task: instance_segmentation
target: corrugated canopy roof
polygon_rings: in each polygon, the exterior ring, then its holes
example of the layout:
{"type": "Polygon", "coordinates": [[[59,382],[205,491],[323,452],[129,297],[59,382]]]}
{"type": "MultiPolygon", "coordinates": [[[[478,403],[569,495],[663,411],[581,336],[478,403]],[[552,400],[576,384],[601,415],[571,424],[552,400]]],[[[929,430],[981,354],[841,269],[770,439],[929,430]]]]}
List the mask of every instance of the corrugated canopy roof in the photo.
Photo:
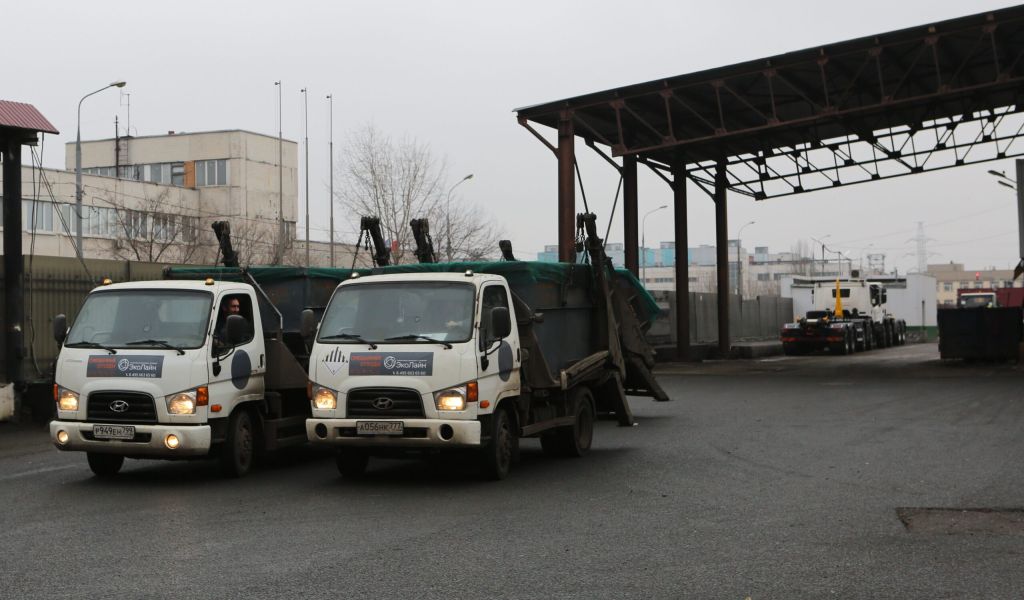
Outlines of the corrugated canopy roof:
{"type": "Polygon", "coordinates": [[[561,121],[571,122],[575,135],[590,143],[608,147],[614,156],[635,155],[651,166],[662,168],[684,161],[690,178],[710,186],[716,162],[726,163],[730,189],[760,199],[1024,154],[1024,144],[1017,143],[1024,110],[1024,6],[1017,6],[722,67],[603,91],[519,109],[518,118],[522,125],[536,124],[558,129],[561,121]]]}
{"type": "Polygon", "coordinates": [[[28,131],[58,134],[59,132],[35,107],[30,104],[4,100],[0,100],[0,128],[8,128],[28,131]]]}

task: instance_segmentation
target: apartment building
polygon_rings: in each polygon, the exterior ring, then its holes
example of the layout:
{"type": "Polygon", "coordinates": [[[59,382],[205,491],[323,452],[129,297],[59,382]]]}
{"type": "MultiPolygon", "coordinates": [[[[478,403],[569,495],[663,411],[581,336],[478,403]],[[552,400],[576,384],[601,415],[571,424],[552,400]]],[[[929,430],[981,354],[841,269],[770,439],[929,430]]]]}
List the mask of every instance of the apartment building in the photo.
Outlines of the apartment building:
{"type": "MultiPolygon", "coordinates": [[[[305,241],[296,239],[296,222],[299,212],[297,142],[243,130],[228,130],[82,141],[82,242],[84,257],[159,262],[210,263],[216,259],[217,247],[210,225],[219,219],[231,222],[234,245],[248,265],[274,263],[281,245],[285,264],[305,265],[305,241]],[[283,215],[284,233],[282,238],[278,215],[283,215]]],[[[65,145],[65,170],[22,167],[24,252],[51,256],[74,256],[78,217],[75,205],[75,143],[65,145]]],[[[314,266],[329,266],[331,246],[315,239],[328,237],[315,230],[310,247],[310,263],[314,266]]],[[[352,245],[335,243],[336,265],[351,265],[352,245]]]]}
{"type": "Polygon", "coordinates": [[[1023,283],[1014,281],[1012,269],[989,269],[967,270],[962,263],[951,262],[942,264],[930,264],[927,268],[927,274],[935,278],[937,304],[941,307],[951,307],[956,305],[957,290],[966,289],[1022,287],[1023,283]]]}

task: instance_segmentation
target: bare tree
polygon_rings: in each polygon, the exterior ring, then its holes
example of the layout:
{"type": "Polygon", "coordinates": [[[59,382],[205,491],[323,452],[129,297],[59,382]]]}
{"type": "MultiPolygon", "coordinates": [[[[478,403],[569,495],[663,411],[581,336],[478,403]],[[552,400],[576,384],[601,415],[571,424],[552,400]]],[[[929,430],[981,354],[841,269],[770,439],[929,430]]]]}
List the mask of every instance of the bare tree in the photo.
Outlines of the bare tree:
{"type": "Polygon", "coordinates": [[[108,194],[106,202],[111,208],[95,208],[83,217],[83,228],[103,230],[114,236],[112,254],[119,259],[146,262],[168,262],[180,264],[201,263],[208,262],[216,246],[211,234],[207,236],[200,226],[200,219],[181,206],[168,201],[168,190],[163,190],[154,195],[136,199],[129,205],[119,199],[117,195],[108,194]]]}
{"type": "Polygon", "coordinates": [[[447,226],[450,220],[452,257],[456,260],[477,260],[497,255],[500,231],[477,207],[463,204],[457,196],[452,197],[449,213],[448,198],[450,187],[445,160],[436,158],[428,145],[407,139],[397,143],[370,124],[350,135],[346,161],[338,167],[338,178],[342,184],[335,194],[335,199],[348,213],[350,221],[358,228],[360,216],[379,216],[385,237],[398,247],[391,253],[396,264],[411,261],[415,244],[409,223],[415,218],[425,218],[429,220],[439,256],[446,256],[448,248],[447,226]]]}
{"type": "Polygon", "coordinates": [[[263,219],[243,219],[231,223],[231,230],[232,244],[239,256],[242,266],[265,265],[304,265],[304,254],[294,246],[294,227],[290,224],[286,229],[283,251],[279,262],[277,252],[278,243],[281,233],[277,220],[263,219]]]}

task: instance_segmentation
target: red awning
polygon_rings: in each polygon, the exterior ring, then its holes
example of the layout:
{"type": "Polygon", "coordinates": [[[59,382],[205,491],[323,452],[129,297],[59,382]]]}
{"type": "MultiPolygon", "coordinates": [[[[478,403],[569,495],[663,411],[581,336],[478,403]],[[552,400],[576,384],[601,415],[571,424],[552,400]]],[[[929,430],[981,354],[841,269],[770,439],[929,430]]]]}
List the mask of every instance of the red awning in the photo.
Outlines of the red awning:
{"type": "Polygon", "coordinates": [[[18,102],[0,100],[0,127],[4,127],[55,134],[59,133],[51,123],[32,105],[18,102]]]}

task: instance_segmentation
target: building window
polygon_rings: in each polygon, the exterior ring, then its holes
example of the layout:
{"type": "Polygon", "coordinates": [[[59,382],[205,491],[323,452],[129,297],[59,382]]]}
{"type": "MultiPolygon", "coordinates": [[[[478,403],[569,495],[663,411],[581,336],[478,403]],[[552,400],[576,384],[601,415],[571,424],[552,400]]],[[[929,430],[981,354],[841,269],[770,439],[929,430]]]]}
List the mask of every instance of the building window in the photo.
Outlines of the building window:
{"type": "Polygon", "coordinates": [[[184,163],[173,163],[171,166],[171,185],[179,187],[184,187],[184,163]]]}
{"type": "Polygon", "coordinates": [[[770,281],[772,276],[772,274],[768,273],[761,273],[757,274],[757,280],[760,281],[770,281]]]}
{"type": "Polygon", "coordinates": [[[24,231],[42,231],[49,232],[53,231],[53,215],[52,204],[48,202],[28,200],[22,200],[22,222],[24,231]],[[34,227],[33,224],[33,215],[34,217],[34,227]]]}
{"type": "Polygon", "coordinates": [[[226,158],[216,160],[195,161],[196,181],[197,187],[210,186],[221,186],[228,185],[228,167],[226,158]]]}
{"type": "Polygon", "coordinates": [[[943,291],[946,292],[952,292],[953,290],[953,284],[950,282],[947,282],[943,283],[943,291]]]}

